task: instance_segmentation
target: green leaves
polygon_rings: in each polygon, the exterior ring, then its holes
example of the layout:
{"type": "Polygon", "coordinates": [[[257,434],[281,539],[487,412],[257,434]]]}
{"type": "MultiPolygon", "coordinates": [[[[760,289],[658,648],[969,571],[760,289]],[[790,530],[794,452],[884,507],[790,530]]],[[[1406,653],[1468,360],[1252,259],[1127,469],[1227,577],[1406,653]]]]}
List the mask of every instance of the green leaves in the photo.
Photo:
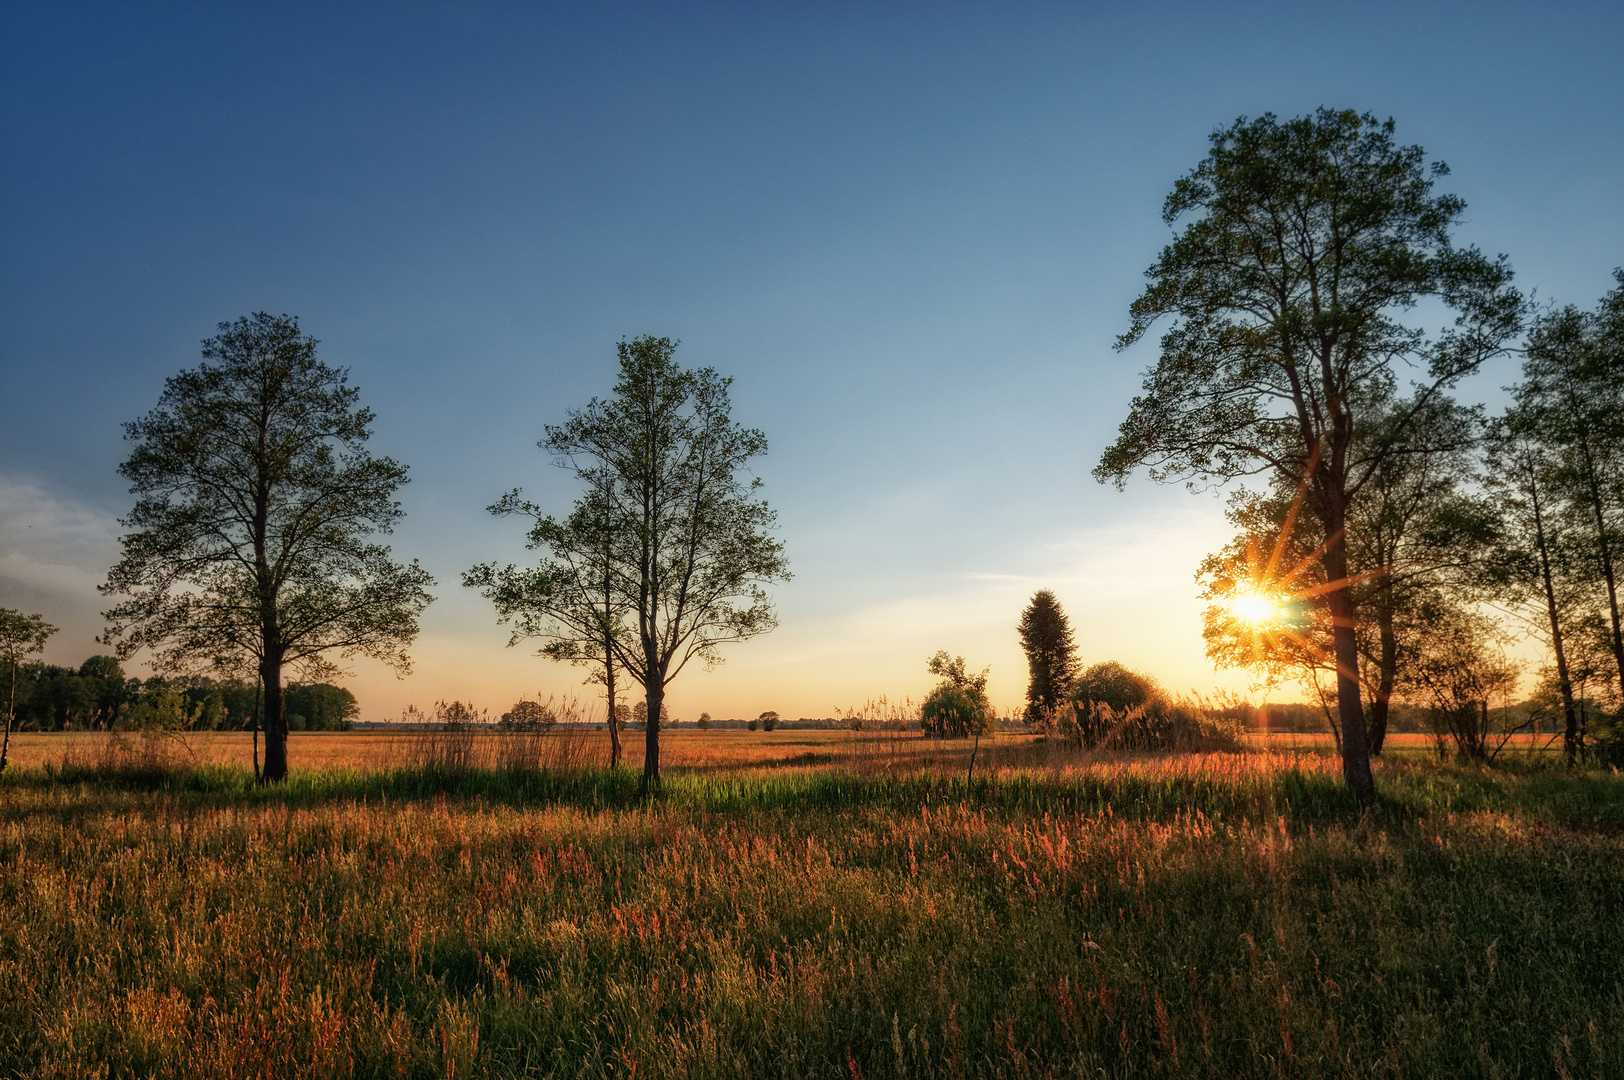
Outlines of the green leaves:
{"type": "Polygon", "coordinates": [[[373,458],[365,447],[373,417],[344,372],[318,360],[315,340],[301,333],[296,319],[258,313],[218,327],[221,333],[203,343],[204,363],[168,379],[155,409],[125,427],[134,448],[119,469],[139,499],[123,523],[123,559],[110,570],[103,592],[127,598],[108,611],[105,640],[124,658],[143,648],[152,650],[158,667],[174,669],[209,667],[234,674],[257,665],[272,686],[285,663],[295,664],[309,676],[332,674],[330,655],[371,657],[404,672],[433,579],[415,561],[402,565],[373,536],[390,531],[403,512],[393,495],[407,480],[407,467],[389,458],[373,458]]]}
{"type": "Polygon", "coordinates": [[[761,481],[748,473],[749,461],[768,448],[764,433],[732,423],[727,379],[709,368],[685,370],[674,359],[676,344],[667,338],[643,337],[618,343],[620,373],[612,398],[594,400],[559,425],[548,427],[540,446],[576,474],[585,489],[567,517],[559,519],[511,491],[489,509],[496,515],[517,514],[533,519],[527,545],[548,555],[533,569],[485,564],[468,570],[463,582],[492,599],[502,620],[514,624],[513,640],[540,638],[544,654],[556,660],[619,664],[643,684],[654,712],[650,738],[657,737],[659,692],[695,657],[708,665],[721,662],[720,646],[771,631],[777,622],[763,585],[789,577],[781,542],[771,534],[775,513],[754,494],[761,481]]]}

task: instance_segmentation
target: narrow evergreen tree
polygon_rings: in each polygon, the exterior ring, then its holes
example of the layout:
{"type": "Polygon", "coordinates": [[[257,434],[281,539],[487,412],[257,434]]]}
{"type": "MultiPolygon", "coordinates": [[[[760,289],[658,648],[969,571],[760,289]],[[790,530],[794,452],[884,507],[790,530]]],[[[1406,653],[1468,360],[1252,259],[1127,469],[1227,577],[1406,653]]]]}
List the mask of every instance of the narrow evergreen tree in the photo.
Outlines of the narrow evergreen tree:
{"type": "Polygon", "coordinates": [[[1027,693],[1026,719],[1029,723],[1042,721],[1046,711],[1051,710],[1067,698],[1077,672],[1076,649],[1069,620],[1053,593],[1046,589],[1036,592],[1021,618],[1018,629],[1022,646],[1028,661],[1030,677],[1027,693]]]}

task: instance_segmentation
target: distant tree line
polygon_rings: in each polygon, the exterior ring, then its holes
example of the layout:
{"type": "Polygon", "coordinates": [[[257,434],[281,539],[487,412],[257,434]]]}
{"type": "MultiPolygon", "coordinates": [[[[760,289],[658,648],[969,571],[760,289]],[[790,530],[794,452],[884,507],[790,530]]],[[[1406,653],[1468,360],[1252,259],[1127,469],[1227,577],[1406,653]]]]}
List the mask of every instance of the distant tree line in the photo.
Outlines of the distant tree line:
{"type": "MultiPolygon", "coordinates": [[[[249,730],[262,715],[263,699],[253,682],[192,676],[126,677],[116,657],[100,655],[91,657],[76,668],[42,663],[22,663],[17,669],[14,723],[16,731],[106,730],[163,727],[187,730],[249,730]]],[[[328,683],[292,683],[286,689],[288,725],[292,731],[336,731],[352,729],[360,708],[352,692],[328,683]]],[[[12,674],[8,660],[0,657],[0,680],[9,684],[12,674]]]]}

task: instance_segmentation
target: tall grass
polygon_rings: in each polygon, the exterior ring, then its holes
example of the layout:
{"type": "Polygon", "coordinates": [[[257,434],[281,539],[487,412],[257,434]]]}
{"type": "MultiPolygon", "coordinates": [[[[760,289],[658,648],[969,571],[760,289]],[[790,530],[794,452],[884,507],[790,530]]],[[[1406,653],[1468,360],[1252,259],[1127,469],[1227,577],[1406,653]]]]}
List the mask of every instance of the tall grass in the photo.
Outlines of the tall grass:
{"type": "Polygon", "coordinates": [[[26,771],[0,788],[0,1073],[47,1076],[1155,1076],[1619,1076],[1624,1054],[1624,783],[1614,772],[1504,771],[1415,762],[1382,766],[1383,803],[1368,811],[1345,798],[1332,760],[1310,755],[1051,755],[1038,740],[999,740],[1008,757],[968,782],[951,748],[914,740],[839,743],[832,765],[674,771],[659,799],[639,800],[634,769],[612,770],[501,742],[457,743],[376,769],[296,773],[286,788],[255,788],[244,770],[174,768],[164,778],[26,771]]]}

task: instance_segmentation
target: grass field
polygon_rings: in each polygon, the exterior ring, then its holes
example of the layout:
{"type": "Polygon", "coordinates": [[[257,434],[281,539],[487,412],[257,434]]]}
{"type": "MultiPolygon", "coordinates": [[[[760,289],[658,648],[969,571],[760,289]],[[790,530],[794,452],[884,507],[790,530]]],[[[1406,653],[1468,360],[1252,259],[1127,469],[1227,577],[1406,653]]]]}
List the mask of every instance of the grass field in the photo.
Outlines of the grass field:
{"type": "Polygon", "coordinates": [[[1495,771],[1436,764],[1417,752],[1379,765],[1380,805],[1363,811],[1343,794],[1334,760],[1312,750],[1147,757],[1066,754],[1021,737],[984,741],[968,781],[968,748],[906,736],[782,731],[670,734],[668,782],[656,800],[638,800],[635,767],[605,770],[596,740],[569,750],[570,768],[505,767],[371,734],[293,736],[294,777],[275,791],[253,787],[240,737],[211,736],[166,759],[135,745],[111,754],[92,736],[20,736],[0,791],[0,1074],[42,1076],[1214,1076],[1624,1076],[1624,777],[1516,763],[1495,771]]]}

